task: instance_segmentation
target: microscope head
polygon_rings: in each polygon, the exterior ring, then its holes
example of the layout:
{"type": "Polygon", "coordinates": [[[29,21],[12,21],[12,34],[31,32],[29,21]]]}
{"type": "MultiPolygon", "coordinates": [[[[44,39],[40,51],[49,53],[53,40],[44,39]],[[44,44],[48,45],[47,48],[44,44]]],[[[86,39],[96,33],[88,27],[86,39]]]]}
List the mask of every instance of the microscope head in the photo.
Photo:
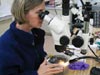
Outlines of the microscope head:
{"type": "Polygon", "coordinates": [[[64,51],[69,43],[69,39],[70,35],[68,35],[68,30],[66,29],[68,29],[65,22],[61,19],[55,16],[51,16],[51,14],[47,11],[43,11],[45,12],[41,12],[39,15],[40,19],[41,19],[48,23],[48,26],[52,35],[54,42],[55,46],[55,50],[56,48],[57,52],[64,51]]]}

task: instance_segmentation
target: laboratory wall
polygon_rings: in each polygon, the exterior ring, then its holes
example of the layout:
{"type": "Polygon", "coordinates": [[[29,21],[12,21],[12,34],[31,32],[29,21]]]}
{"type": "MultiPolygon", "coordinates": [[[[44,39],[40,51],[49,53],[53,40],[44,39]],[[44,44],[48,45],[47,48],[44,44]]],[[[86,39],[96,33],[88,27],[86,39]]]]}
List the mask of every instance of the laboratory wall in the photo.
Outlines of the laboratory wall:
{"type": "Polygon", "coordinates": [[[11,6],[11,5],[13,1],[14,0],[0,0],[1,1],[1,5],[7,5],[11,6]]]}

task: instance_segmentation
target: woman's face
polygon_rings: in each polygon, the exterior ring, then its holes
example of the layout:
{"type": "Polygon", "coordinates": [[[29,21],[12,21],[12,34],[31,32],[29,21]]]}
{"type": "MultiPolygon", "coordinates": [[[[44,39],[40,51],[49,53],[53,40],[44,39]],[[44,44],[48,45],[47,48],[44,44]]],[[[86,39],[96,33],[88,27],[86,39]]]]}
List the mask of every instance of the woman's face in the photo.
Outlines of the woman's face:
{"type": "Polygon", "coordinates": [[[42,21],[39,17],[39,13],[45,10],[45,3],[43,1],[43,3],[31,10],[26,14],[26,19],[28,20],[29,24],[31,27],[32,28],[40,28],[42,24],[42,21]]]}

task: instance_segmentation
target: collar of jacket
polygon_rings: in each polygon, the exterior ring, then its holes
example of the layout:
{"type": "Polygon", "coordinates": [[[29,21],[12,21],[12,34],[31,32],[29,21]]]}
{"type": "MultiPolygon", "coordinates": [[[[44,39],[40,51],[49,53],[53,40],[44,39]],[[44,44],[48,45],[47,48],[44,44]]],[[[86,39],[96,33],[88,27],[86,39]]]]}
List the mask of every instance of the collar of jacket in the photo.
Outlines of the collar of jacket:
{"type": "Polygon", "coordinates": [[[29,44],[30,45],[31,43],[31,46],[34,41],[34,34],[31,34],[22,30],[17,29],[16,26],[16,22],[15,21],[11,23],[10,28],[13,32],[15,37],[16,37],[16,39],[25,44],[29,44]]]}

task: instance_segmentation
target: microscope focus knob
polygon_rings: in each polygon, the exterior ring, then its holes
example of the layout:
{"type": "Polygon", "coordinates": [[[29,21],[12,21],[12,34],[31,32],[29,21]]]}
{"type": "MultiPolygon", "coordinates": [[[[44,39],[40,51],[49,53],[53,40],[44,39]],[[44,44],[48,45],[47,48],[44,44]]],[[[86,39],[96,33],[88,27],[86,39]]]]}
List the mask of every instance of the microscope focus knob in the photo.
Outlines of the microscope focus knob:
{"type": "Polygon", "coordinates": [[[74,45],[76,47],[80,48],[84,43],[84,39],[80,36],[75,36],[72,40],[72,45],[74,45]]]}
{"type": "Polygon", "coordinates": [[[60,44],[63,46],[67,46],[68,45],[70,41],[68,37],[66,36],[62,36],[60,39],[60,44]]]}

